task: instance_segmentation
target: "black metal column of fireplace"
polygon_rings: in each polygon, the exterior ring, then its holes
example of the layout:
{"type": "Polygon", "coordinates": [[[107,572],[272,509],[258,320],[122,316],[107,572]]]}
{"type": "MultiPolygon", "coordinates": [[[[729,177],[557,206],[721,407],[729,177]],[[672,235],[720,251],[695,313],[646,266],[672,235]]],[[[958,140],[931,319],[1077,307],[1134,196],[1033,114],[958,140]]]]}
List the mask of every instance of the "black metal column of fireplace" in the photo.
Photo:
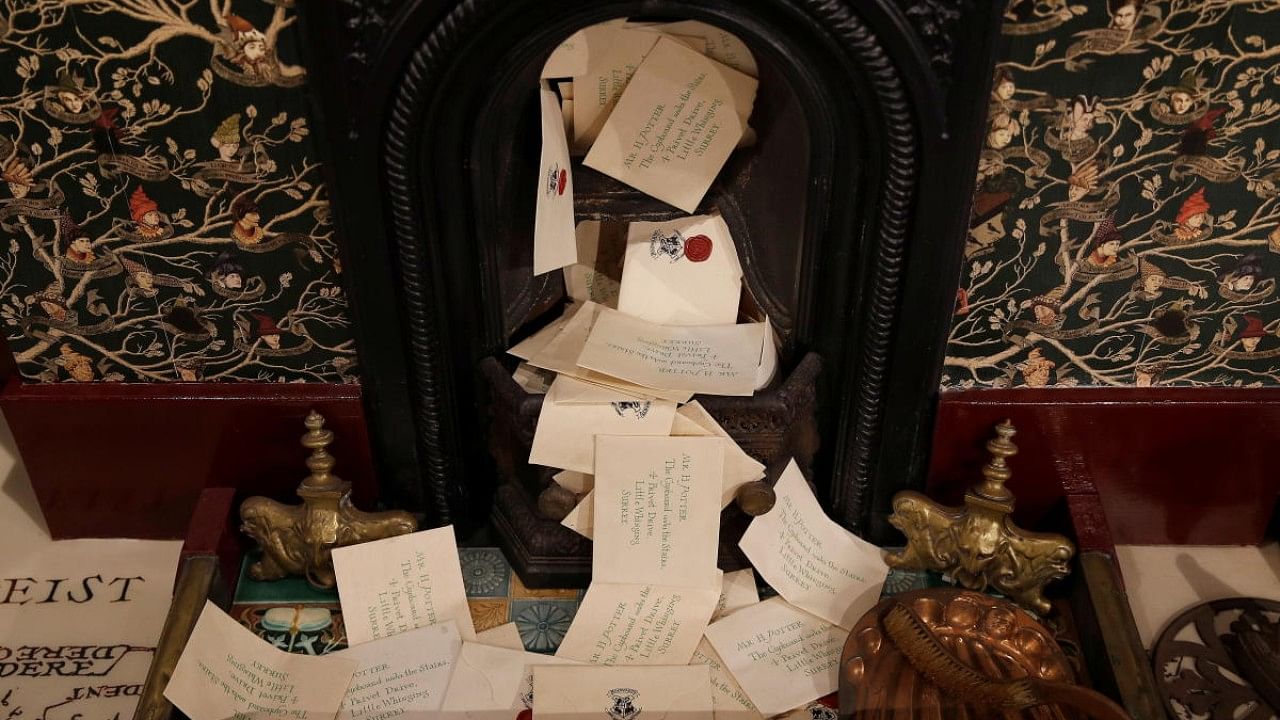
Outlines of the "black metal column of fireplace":
{"type": "MultiPolygon", "coordinates": [[[[788,426],[787,408],[808,402],[812,439],[801,442],[805,467],[835,518],[872,539],[885,538],[889,497],[923,480],[940,364],[958,275],[974,167],[982,133],[998,11],[989,0],[578,0],[313,0],[300,9],[314,67],[312,82],[328,144],[334,216],[343,238],[371,428],[386,502],[425,512],[431,523],[453,522],[465,531],[492,519],[517,568],[538,584],[581,579],[591,554],[584,540],[537,513],[537,480],[512,480],[541,399],[514,397],[501,382],[504,349],[555,314],[564,292],[558,273],[532,276],[533,192],[538,161],[537,78],[550,51],[578,28],[619,17],[702,20],[733,33],[749,45],[759,67],[760,91],[751,121],[759,141],[734,155],[703,203],[724,212],[742,256],[746,284],[782,337],[780,379],[754,407],[707,404],[740,420],[730,431],[750,434],[756,424],[788,426]]],[[[628,220],[671,217],[676,211],[575,164],[578,216],[628,220]]],[[[760,458],[776,470],[778,457],[760,458]]]]}

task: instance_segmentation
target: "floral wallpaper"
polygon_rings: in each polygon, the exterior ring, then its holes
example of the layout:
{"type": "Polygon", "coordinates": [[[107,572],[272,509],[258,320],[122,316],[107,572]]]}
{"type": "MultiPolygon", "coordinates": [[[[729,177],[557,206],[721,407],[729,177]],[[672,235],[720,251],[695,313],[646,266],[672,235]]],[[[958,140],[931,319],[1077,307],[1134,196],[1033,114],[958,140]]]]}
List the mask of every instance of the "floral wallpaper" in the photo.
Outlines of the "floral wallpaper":
{"type": "Polygon", "coordinates": [[[297,64],[294,0],[7,0],[0,4],[0,316],[22,377],[35,381],[258,381],[353,382],[356,360],[321,173],[307,119],[306,72],[297,64]]]}
{"type": "Polygon", "coordinates": [[[1248,386],[1280,384],[1280,298],[1276,293],[1280,246],[1280,3],[1266,0],[1012,0],[1005,14],[1003,29],[1008,48],[996,71],[966,250],[966,270],[959,288],[943,378],[945,388],[1032,386],[1248,386]]]}

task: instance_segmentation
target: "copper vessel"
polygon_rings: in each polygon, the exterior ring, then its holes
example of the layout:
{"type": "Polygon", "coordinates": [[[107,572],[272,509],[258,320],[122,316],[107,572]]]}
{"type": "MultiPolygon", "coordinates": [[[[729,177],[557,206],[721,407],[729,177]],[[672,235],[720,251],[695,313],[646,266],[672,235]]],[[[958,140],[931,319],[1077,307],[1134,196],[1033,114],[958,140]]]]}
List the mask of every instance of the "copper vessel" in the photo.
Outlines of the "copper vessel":
{"type": "Polygon", "coordinates": [[[1033,718],[1037,720],[1063,720],[1086,717],[1079,712],[1054,705],[1042,705],[1021,710],[983,708],[964,703],[962,698],[944,694],[914,668],[886,634],[880,620],[888,603],[901,602],[911,609],[956,659],[994,680],[1011,680],[1029,677],[1056,683],[1070,683],[1074,680],[1069,661],[1048,630],[1026,612],[1006,600],[962,589],[934,588],[907,592],[883,601],[863,616],[851,633],[842,653],[839,685],[841,717],[855,720],[925,718],[941,720],[965,720],[969,718],[1033,718]]]}

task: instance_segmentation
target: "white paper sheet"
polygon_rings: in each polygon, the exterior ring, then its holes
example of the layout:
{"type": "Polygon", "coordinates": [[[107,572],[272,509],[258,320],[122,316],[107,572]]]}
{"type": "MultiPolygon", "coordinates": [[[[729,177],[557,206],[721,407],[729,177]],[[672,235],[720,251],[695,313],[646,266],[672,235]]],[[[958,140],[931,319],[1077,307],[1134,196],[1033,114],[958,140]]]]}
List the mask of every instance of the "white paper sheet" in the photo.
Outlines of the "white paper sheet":
{"type": "Polygon", "coordinates": [[[579,366],[647,387],[720,395],[749,396],[753,394],[764,329],[763,323],[690,327],[656,325],[603,307],[577,360],[579,366]]]}
{"type": "Polygon", "coordinates": [[[604,717],[614,720],[634,720],[641,718],[684,720],[713,720],[710,675],[707,667],[671,666],[629,667],[609,667],[599,666],[580,668],[556,666],[543,666],[534,669],[534,716],[540,720],[581,720],[604,717]]]}
{"type": "Polygon", "coordinates": [[[327,656],[359,662],[359,667],[352,679],[337,715],[337,720],[384,720],[404,716],[410,720],[419,719],[440,707],[461,645],[461,640],[454,621],[446,621],[441,624],[419,628],[345,649],[327,656]]]}
{"type": "Polygon", "coordinates": [[[592,582],[557,652],[557,656],[595,664],[618,665],[688,664],[709,622],[719,597],[719,588],[698,589],[592,582]]]}
{"type": "Polygon", "coordinates": [[[794,607],[778,596],[752,606],[741,609],[712,624],[706,631],[707,639],[756,707],[767,717],[782,713],[837,690],[839,660],[848,632],[794,607]]]}
{"type": "Polygon", "coordinates": [[[708,640],[704,637],[695,651],[691,664],[708,666],[712,690],[712,698],[715,720],[762,720],[763,716],[751,701],[708,640]]]}
{"type": "Polygon", "coordinates": [[[718,214],[679,218],[660,222],[633,222],[628,227],[625,258],[616,308],[622,312],[649,322],[665,325],[731,325],[737,321],[742,290],[742,271],[735,244],[726,224],[718,214]]]}
{"type": "Polygon", "coordinates": [[[354,645],[452,619],[455,623],[463,640],[475,640],[475,632],[465,593],[452,525],[332,550],[332,556],[349,644],[354,645]]]}
{"type": "Polygon", "coordinates": [[[793,459],[774,486],[777,502],[771,511],[754,519],[740,542],[740,547],[766,582],[791,603],[832,623],[848,629],[868,610],[878,602],[888,570],[879,548],[857,537],[834,522],[825,514],[793,459]]]}
{"type": "Polygon", "coordinates": [[[597,435],[594,499],[593,582],[655,584],[693,588],[713,588],[719,596],[716,562],[719,539],[719,481],[723,474],[723,446],[718,438],[634,437],[597,435]]]}
{"type": "Polygon", "coordinates": [[[580,534],[589,539],[594,539],[594,491],[589,491],[561,521],[561,525],[580,534]]]}
{"type": "Polygon", "coordinates": [[[534,259],[534,274],[537,275],[577,263],[577,249],[574,228],[573,187],[569,152],[561,108],[555,94],[544,80],[539,91],[541,113],[542,147],[535,210],[534,259]]]}
{"type": "Polygon", "coordinates": [[[698,401],[693,401],[678,408],[671,435],[708,436],[721,437],[725,445],[725,460],[721,502],[722,509],[732,503],[740,487],[744,484],[765,478],[766,467],[747,454],[715,420],[698,401]]]}
{"type": "MultiPolygon", "coordinates": [[[[657,42],[628,83],[584,160],[584,164],[689,213],[694,211],[744,133],[745,122],[755,98],[757,80],[706,57],[665,35],[657,42]]],[[[585,105],[580,95],[575,102],[575,113],[585,105]]],[[[582,132],[575,115],[575,132],[582,132]]]]}
{"type": "Polygon", "coordinates": [[[232,717],[265,718],[279,717],[297,720],[334,719],[359,662],[330,656],[308,656],[283,652],[260,639],[210,602],[206,603],[164,692],[164,696],[192,720],[225,720],[232,717]]]}
{"type": "Polygon", "coordinates": [[[594,472],[595,456],[595,439],[596,434],[668,435],[676,410],[676,403],[665,401],[632,401],[591,405],[558,403],[558,395],[562,387],[580,385],[580,381],[561,375],[555,381],[544,399],[536,428],[529,459],[529,463],[587,473],[594,472]]]}
{"type": "Polygon", "coordinates": [[[755,575],[753,569],[748,567],[740,570],[724,573],[721,588],[721,592],[712,621],[717,620],[745,607],[753,605],[760,601],[755,575]]]}
{"type": "Polygon", "coordinates": [[[572,664],[572,661],[556,657],[464,642],[440,710],[436,716],[442,720],[514,720],[520,711],[531,709],[534,697],[532,680],[533,668],[538,666],[572,664]]]}

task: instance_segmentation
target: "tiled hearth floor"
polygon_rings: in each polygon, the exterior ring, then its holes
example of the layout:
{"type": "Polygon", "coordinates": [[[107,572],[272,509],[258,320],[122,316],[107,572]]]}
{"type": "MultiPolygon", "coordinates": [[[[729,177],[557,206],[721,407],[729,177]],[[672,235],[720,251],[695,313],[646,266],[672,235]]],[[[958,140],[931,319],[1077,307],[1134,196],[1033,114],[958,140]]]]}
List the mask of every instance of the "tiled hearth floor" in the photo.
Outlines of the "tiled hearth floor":
{"type": "MultiPolygon", "coordinates": [[[[0,638],[0,719],[19,717],[10,711],[22,707],[22,717],[62,720],[110,720],[130,717],[137,685],[141,684],[166,611],[180,543],[124,540],[50,541],[28,480],[15,455],[7,426],[0,425],[0,638]],[[59,667],[45,663],[51,677],[32,677],[3,665],[25,652],[54,658],[71,655],[87,644],[97,649],[93,664],[82,676],[58,677],[59,667]]],[[[1143,641],[1148,645],[1176,612],[1203,599],[1247,595],[1280,599],[1280,547],[1273,543],[1261,548],[1119,547],[1119,557],[1143,641]]],[[[477,630],[515,621],[528,650],[550,652],[557,646],[580,601],[580,591],[534,591],[524,587],[495,548],[463,548],[461,561],[477,630]]],[[[267,640],[298,652],[325,652],[346,643],[336,596],[318,594],[299,581],[267,585],[245,582],[238,593],[231,614],[267,640]],[[266,615],[270,608],[314,607],[311,630],[291,636],[276,629],[266,615]]],[[[920,579],[896,575],[893,583],[914,583],[920,579]]]]}

